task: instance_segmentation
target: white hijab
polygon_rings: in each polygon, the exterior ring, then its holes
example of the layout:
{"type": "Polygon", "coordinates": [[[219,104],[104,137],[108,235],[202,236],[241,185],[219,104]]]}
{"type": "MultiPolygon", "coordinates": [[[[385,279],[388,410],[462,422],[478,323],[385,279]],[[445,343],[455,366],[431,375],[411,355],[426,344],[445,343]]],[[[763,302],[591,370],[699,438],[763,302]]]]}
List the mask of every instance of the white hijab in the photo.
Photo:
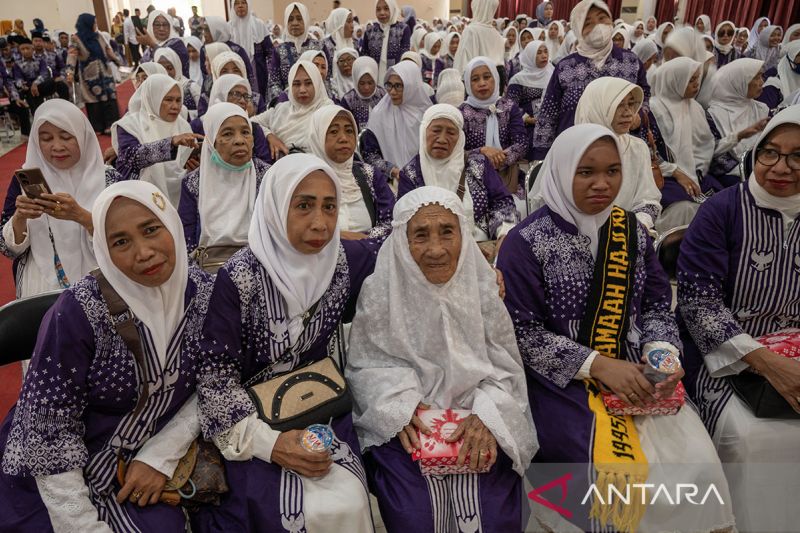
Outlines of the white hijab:
{"type": "Polygon", "coordinates": [[[233,62],[239,69],[243,77],[247,75],[247,71],[244,62],[239,54],[231,51],[223,51],[215,56],[211,62],[212,79],[216,80],[221,74],[222,68],[229,63],[233,62]]]}
{"type": "Polygon", "coordinates": [[[486,123],[486,146],[502,149],[499,132],[499,123],[496,110],[496,103],[500,99],[499,90],[499,76],[496,68],[488,58],[484,57],[477,57],[470,61],[464,73],[464,84],[466,89],[467,95],[466,103],[474,108],[488,110],[489,112],[486,123]],[[488,99],[484,100],[480,100],[472,94],[470,79],[473,71],[477,68],[483,66],[487,66],[494,79],[494,91],[488,99]]]}
{"type": "Polygon", "coordinates": [[[388,7],[390,12],[389,20],[387,24],[379,23],[382,33],[382,44],[380,58],[378,65],[378,80],[384,80],[388,69],[388,41],[389,39],[391,26],[398,22],[400,19],[400,10],[395,0],[384,0],[388,7]]]}
{"type": "Polygon", "coordinates": [[[311,255],[298,252],[289,241],[287,233],[287,219],[292,196],[299,183],[313,171],[320,170],[329,176],[336,188],[337,200],[341,197],[338,181],[335,173],[324,161],[313,155],[305,154],[290,154],[276,161],[267,172],[260,187],[249,231],[249,246],[286,302],[290,343],[295,343],[303,331],[303,316],[323,295],[329,287],[335,271],[339,253],[339,231],[337,226],[329,243],[317,253],[311,255]]]}
{"type": "Polygon", "coordinates": [[[716,27],[713,35],[714,43],[715,48],[722,54],[728,54],[733,48],[736,37],[737,31],[737,27],[731,20],[726,20],[719,23],[716,27]],[[729,26],[733,31],[733,36],[731,39],[730,43],[726,45],[720,44],[719,39],[719,33],[725,26],[729,26]]]}
{"type": "MultiPolygon", "coordinates": [[[[199,85],[202,85],[202,71],[199,59],[194,61],[190,59],[189,70],[190,79],[199,85]]],[[[186,37],[186,45],[191,47],[198,51],[198,54],[204,45],[200,40],[200,39],[194,36],[186,37]]]]}
{"type": "Polygon", "coordinates": [[[518,36],[513,46],[509,49],[505,49],[505,59],[510,60],[514,58],[518,54],[520,50],[519,35],[519,31],[512,25],[511,25],[503,31],[504,45],[508,38],[508,34],[513,31],[518,36]]]}
{"type": "MultiPolygon", "coordinates": [[[[126,115],[112,126],[112,142],[118,152],[117,128],[121,127],[143,144],[149,143],[172,137],[179,134],[192,132],[190,125],[180,116],[173,122],[164,121],[159,115],[161,103],[168,92],[174,87],[182,88],[177,82],[165,74],[155,74],[148,77],[136,92],[139,104],[135,110],[133,105],[126,115]]],[[[177,205],[180,197],[181,176],[185,173],[183,168],[191,153],[191,148],[180,146],[176,159],[148,166],[140,172],[139,179],[156,185],[168,198],[173,205],[177,205]]]]}
{"type": "Polygon", "coordinates": [[[499,7],[499,0],[472,0],[472,5],[473,18],[469,25],[464,29],[454,61],[453,67],[460,72],[464,71],[471,60],[476,57],[481,56],[487,57],[496,65],[504,65],[505,43],[502,35],[491,25],[492,17],[499,7]]]}
{"type": "Polygon", "coordinates": [[[101,192],[94,203],[92,210],[92,219],[94,227],[93,246],[98,265],[109,283],[127,304],[132,312],[149,330],[158,358],[162,365],[166,362],[168,346],[178,330],[185,311],[185,294],[188,281],[188,259],[182,223],[174,206],[162,195],[160,190],[152,184],[138,180],[117,182],[101,192]],[[113,201],[119,197],[125,197],[136,201],[151,211],[161,222],[172,237],[175,247],[175,261],[174,270],[168,281],[157,287],[147,287],[132,280],[116,267],[111,259],[106,236],[106,218],[113,201]]]}
{"type": "Polygon", "coordinates": [[[658,54],[658,48],[654,41],[647,39],[643,39],[635,44],[632,50],[635,53],[642,63],[644,63],[658,54]]]}
{"type": "Polygon", "coordinates": [[[308,144],[312,153],[327,163],[333,170],[337,176],[343,202],[349,204],[363,200],[361,190],[353,174],[353,167],[354,155],[342,163],[336,163],[329,158],[325,150],[325,141],[328,129],[335,118],[340,114],[345,114],[352,124],[356,135],[358,131],[358,127],[352,114],[347,110],[337,105],[329,105],[321,108],[314,113],[310,124],[308,144]]]}
{"type": "Polygon", "coordinates": [[[752,48],[751,53],[751,58],[763,60],[765,65],[765,69],[769,69],[776,65],[781,54],[781,46],[770,47],[769,43],[771,35],[777,31],[782,31],[781,27],[772,25],[765,28],[760,34],[756,43],[752,48]]]}
{"type": "Polygon", "coordinates": [[[543,31],[545,38],[544,42],[548,50],[550,59],[555,57],[563,41],[558,40],[560,37],[564,37],[564,29],[562,24],[557,21],[551,21],[543,31]],[[556,39],[550,39],[549,34],[549,28],[554,24],[558,27],[558,34],[556,39]]]}
{"type": "Polygon", "coordinates": [[[587,41],[582,35],[582,30],[589,11],[593,6],[606,11],[611,18],[610,10],[605,2],[601,0],[581,0],[573,9],[570,16],[570,26],[577,40],[576,50],[580,55],[589,59],[598,68],[602,68],[612,51],[613,47],[613,43],[611,40],[611,32],[612,28],[609,26],[608,39],[606,43],[599,47],[594,46],[587,41]]]}
{"type": "Polygon", "coordinates": [[[448,104],[436,104],[427,109],[420,125],[419,140],[419,148],[420,164],[423,178],[426,185],[440,187],[452,192],[456,192],[465,164],[465,134],[463,130],[463,116],[458,109],[448,104]],[[434,159],[427,150],[426,131],[432,121],[441,118],[446,119],[453,123],[459,130],[459,138],[452,152],[446,159],[434,159]]]}
{"type": "MultiPolygon", "coordinates": [[[[747,94],[749,81],[762,72],[763,61],[747,58],[740,58],[720,68],[716,74],[714,87],[708,112],[712,117],[720,133],[724,137],[742,130],[767,117],[769,113],[769,107],[765,104],[756,100],[748,98],[747,94]]],[[[755,144],[756,137],[752,136],[739,142],[734,149],[737,156],[741,155],[755,144]]]]}
{"type": "MultiPolygon", "coordinates": [[[[222,17],[214,16],[206,16],[204,18],[212,37],[214,43],[215,42],[226,43],[232,40],[231,37],[231,28],[227,22],[222,17]]],[[[241,43],[236,43],[241,45],[241,43]]]]}
{"type": "Polygon", "coordinates": [[[622,36],[624,41],[622,49],[630,49],[631,47],[630,33],[628,29],[624,25],[620,25],[615,28],[612,32],[612,45],[613,43],[613,38],[618,34],[622,36]]]}
{"type": "Polygon", "coordinates": [[[456,31],[452,31],[447,34],[443,41],[442,47],[440,51],[440,57],[449,57],[454,60],[454,56],[450,54],[449,50],[451,41],[455,37],[461,38],[460,34],[456,31]]]}
{"type": "Polygon", "coordinates": [[[394,105],[388,91],[370,113],[368,127],[376,136],[384,159],[398,168],[402,168],[417,154],[419,146],[419,126],[425,110],[431,106],[431,102],[425,91],[419,68],[414,62],[404,61],[390,68],[385,79],[391,74],[395,74],[401,78],[404,86],[403,102],[399,105],[394,105]]]}
{"type": "Polygon", "coordinates": [[[216,79],[213,83],[209,96],[209,107],[222,102],[227,102],[228,94],[234,87],[243,86],[250,92],[251,88],[248,80],[240,76],[233,74],[225,74],[216,79]]]}
{"type": "Polygon", "coordinates": [[[511,460],[515,471],[521,476],[539,447],[528,404],[524,366],[519,355],[512,322],[498,295],[494,272],[469,233],[469,221],[456,194],[437,187],[426,186],[413,190],[398,200],[394,210],[393,231],[379,251],[374,273],[363,284],[353,325],[346,377],[354,396],[353,420],[363,449],[389,442],[410,419],[421,401],[437,408],[468,409],[478,416],[491,431],[499,446],[511,460]],[[425,205],[438,204],[458,216],[462,239],[456,271],[447,283],[436,286],[427,280],[411,255],[406,231],[409,220],[425,205]]]}
{"type": "Polygon", "coordinates": [[[165,12],[158,10],[154,10],[147,16],[147,32],[152,39],[156,42],[158,48],[171,39],[179,37],[177,34],[173,25],[173,20],[171,16],[165,12]],[[157,40],[153,31],[153,25],[157,17],[164,17],[170,26],[170,35],[165,40],[161,41],[157,40]]]}
{"type": "Polygon", "coordinates": [[[796,23],[789,26],[785,31],[783,36],[782,45],[784,47],[790,43],[790,38],[793,33],[800,30],[800,23],[796,23]]]}
{"type": "Polygon", "coordinates": [[[319,109],[332,103],[328,95],[318,68],[312,62],[301,60],[295,63],[290,70],[288,78],[288,95],[289,101],[281,103],[272,110],[273,115],[270,121],[272,132],[288,146],[294,145],[300,148],[307,148],[309,130],[314,112],[319,109]],[[291,88],[295,77],[301,66],[305,71],[313,83],[315,94],[312,102],[306,105],[300,103],[296,100],[291,88]]]}
{"type": "Polygon", "coordinates": [[[655,95],[651,100],[651,110],[658,122],[662,134],[666,143],[675,155],[677,166],[692,179],[697,181],[696,170],[704,174],[708,171],[715,145],[714,138],[706,120],[703,108],[695,99],[685,99],[683,95],[690,79],[698,70],[702,70],[702,65],[689,57],[678,57],[662,65],[659,69],[655,89],[655,95]]]}
{"type": "Polygon", "coordinates": [[[618,151],[622,152],[616,135],[606,127],[594,124],[579,124],[566,129],[556,138],[543,163],[538,181],[542,181],[541,192],[544,204],[567,222],[575,226],[581,234],[590,238],[590,248],[593,258],[597,258],[599,237],[598,233],[610,215],[614,202],[598,214],[590,215],[580,211],[575,203],[572,191],[574,176],[581,158],[592,143],[603,137],[610,137],[617,145],[618,151]]]}
{"type": "Polygon", "coordinates": [[[352,13],[350,9],[344,8],[337,8],[332,10],[327,20],[326,29],[334,42],[336,51],[348,48],[353,50],[354,46],[352,34],[350,38],[345,38],[344,33],[344,27],[348,18],[352,13]]]}
{"type": "Polygon", "coordinates": [[[509,82],[509,86],[514,84],[532,88],[546,89],[555,68],[549,60],[544,67],[540,68],[536,66],[536,56],[540,48],[547,47],[546,43],[541,41],[531,41],[520,53],[520,63],[523,69],[522,71],[514,75],[509,82]]]}
{"type": "Polygon", "coordinates": [[[225,43],[218,42],[215,42],[204,45],[206,58],[209,64],[212,65],[215,58],[219,55],[224,52],[232,52],[229,46],[225,43]]]}
{"type": "MultiPolygon", "coordinates": [[[[36,111],[27,147],[24,169],[39,168],[53,193],[64,192],[69,194],[85,209],[90,209],[95,199],[105,187],[105,166],[97,138],[87,118],[75,105],[65,100],[54,99],[44,102],[36,111]],[[69,170],[60,170],[50,164],[44,156],[39,145],[38,131],[45,121],[73,135],[77,140],[80,150],[80,160],[69,170]]],[[[27,220],[27,230],[33,256],[43,278],[49,281],[56,279],[53,246],[50,241],[49,230],[52,230],[53,237],[63,269],[70,283],[74,284],[93,269],[96,263],[91,244],[91,235],[77,222],[57,219],[45,214],[38,218],[27,220]]]]}
{"type": "MultiPolygon", "coordinates": [[[[777,197],[767,192],[756,180],[754,171],[748,179],[748,187],[758,207],[775,210],[781,213],[784,225],[794,221],[800,214],[800,193],[787,197],[777,197]]],[[[775,115],[760,134],[754,146],[758,147],[764,143],[771,132],[781,125],[789,124],[800,125],[800,106],[794,105],[783,110],[775,115]]],[[[753,169],[756,165],[756,150],[751,154],[753,169]]]]}
{"type": "Polygon", "coordinates": [[[366,56],[360,56],[354,61],[352,71],[352,77],[354,88],[356,88],[356,96],[360,99],[367,100],[373,97],[377,89],[379,83],[378,72],[378,65],[373,58],[366,56]],[[362,96],[360,92],[357,89],[358,83],[364,75],[369,75],[372,79],[374,83],[373,93],[366,97],[362,96]]]}
{"type": "Polygon", "coordinates": [[[284,9],[284,28],[283,41],[294,44],[297,52],[300,52],[304,43],[308,37],[308,33],[310,26],[310,19],[307,7],[303,4],[298,2],[292,2],[284,9]],[[291,35],[289,32],[289,18],[292,12],[296,8],[297,8],[302,18],[304,25],[304,31],[301,35],[296,37],[291,35]]]}
{"type": "Polygon", "coordinates": [[[411,40],[411,50],[417,52],[421,51],[423,44],[424,38],[428,32],[426,28],[422,25],[418,24],[414,29],[412,33],[411,40]]]}
{"type": "Polygon", "coordinates": [[[359,57],[358,52],[353,48],[341,48],[335,52],[332,68],[334,69],[333,82],[336,93],[341,97],[355,87],[355,79],[353,75],[354,68],[349,77],[343,75],[339,66],[338,63],[339,58],[344,55],[349,55],[356,59],[359,57]]]}
{"type": "Polygon", "coordinates": [[[760,33],[758,29],[760,25],[763,21],[767,21],[767,28],[771,23],[769,17],[759,17],[755,22],[752,28],[749,32],[748,43],[748,48],[754,47],[758,41],[759,35],[760,33]]]}
{"type": "Polygon", "coordinates": [[[704,29],[702,33],[707,35],[711,35],[711,21],[708,15],[703,14],[696,17],[694,28],[696,31],[697,21],[702,21],[704,25],[704,29]]]}
{"type": "Polygon", "coordinates": [[[157,63],[163,58],[167,60],[172,66],[175,74],[173,79],[179,83],[183,89],[187,83],[191,80],[183,77],[182,70],[182,63],[177,53],[172,49],[168,47],[162,47],[157,50],[153,56],[153,61],[157,63]]]}
{"type": "Polygon", "coordinates": [[[768,79],[766,83],[767,86],[775,86],[779,88],[783,97],[782,105],[788,105],[796,92],[800,89],[800,73],[793,72],[789,60],[794,61],[797,55],[800,54],[800,40],[796,40],[782,46],[782,55],[777,65],[777,75],[768,79]]]}
{"type": "MultiPolygon", "coordinates": [[[[669,22],[665,22],[658,26],[657,30],[652,34],[651,38],[659,48],[664,49],[665,45],[663,34],[667,27],[673,28],[670,34],[674,32],[675,28],[673,24],[669,22]]],[[[669,35],[666,37],[669,38],[669,35]]]]}
{"type": "Polygon", "coordinates": [[[256,197],[256,171],[252,164],[245,170],[230,170],[215,164],[212,159],[216,137],[226,119],[236,116],[243,117],[252,128],[246,113],[235,103],[221,102],[210,106],[202,119],[205,135],[200,157],[198,205],[201,223],[200,246],[227,245],[246,245],[250,222],[256,197]]]}
{"type": "Polygon", "coordinates": [[[442,37],[438,33],[432,32],[427,34],[426,34],[423,40],[423,47],[419,50],[420,55],[425,57],[431,60],[434,65],[437,57],[432,52],[433,47],[435,46],[437,42],[442,42],[442,37]]]}
{"type": "Polygon", "coordinates": [[[236,13],[233,5],[236,0],[229,0],[230,26],[231,40],[245,49],[252,60],[253,57],[255,44],[260,43],[270,34],[265,23],[253,15],[248,1],[248,13],[243,17],[239,17],[236,13]]]}
{"type": "Polygon", "coordinates": [[[443,70],[440,74],[436,91],[436,102],[443,104],[449,104],[455,107],[459,107],[464,102],[465,94],[465,89],[461,74],[453,68],[443,70]]]}

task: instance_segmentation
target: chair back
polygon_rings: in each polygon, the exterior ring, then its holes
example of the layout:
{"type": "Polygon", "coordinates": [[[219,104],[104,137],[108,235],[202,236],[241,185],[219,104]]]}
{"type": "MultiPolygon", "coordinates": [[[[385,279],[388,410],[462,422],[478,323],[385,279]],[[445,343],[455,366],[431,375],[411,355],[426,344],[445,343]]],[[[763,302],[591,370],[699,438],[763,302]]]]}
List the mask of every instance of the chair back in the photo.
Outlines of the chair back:
{"type": "Polygon", "coordinates": [[[688,226],[682,225],[671,229],[660,235],[654,246],[660,263],[671,281],[677,280],[677,263],[680,251],[680,247],[688,226]]]}
{"type": "Polygon", "coordinates": [[[524,183],[526,199],[526,216],[530,215],[531,211],[531,203],[529,194],[541,170],[543,161],[531,161],[529,168],[525,176],[525,183],[524,183]]]}
{"type": "Polygon", "coordinates": [[[12,301],[0,308],[0,366],[28,359],[32,356],[36,342],[40,325],[44,316],[64,290],[57,290],[12,301]]]}

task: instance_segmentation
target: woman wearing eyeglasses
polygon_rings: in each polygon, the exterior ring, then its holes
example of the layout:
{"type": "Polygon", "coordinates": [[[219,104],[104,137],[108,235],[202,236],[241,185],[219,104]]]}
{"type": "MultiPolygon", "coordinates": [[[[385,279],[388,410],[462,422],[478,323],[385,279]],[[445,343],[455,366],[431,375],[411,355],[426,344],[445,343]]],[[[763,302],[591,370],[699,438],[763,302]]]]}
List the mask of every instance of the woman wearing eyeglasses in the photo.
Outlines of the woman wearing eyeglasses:
{"type": "Polygon", "coordinates": [[[750,372],[761,374],[792,410],[800,413],[800,364],[774,352],[758,340],[760,336],[800,326],[800,172],[800,107],[793,106],[775,115],[758,138],[753,157],[753,171],[747,181],[716,194],[701,206],[683,241],[678,262],[678,309],[683,322],[685,385],[707,427],[723,464],[730,463],[729,482],[737,529],[744,531],[771,531],[789,529],[796,512],[784,495],[799,493],[800,479],[796,474],[800,444],[800,419],[758,418],[730,386],[729,377],[750,372]],[[781,465],[770,470],[765,461],[781,465]]]}

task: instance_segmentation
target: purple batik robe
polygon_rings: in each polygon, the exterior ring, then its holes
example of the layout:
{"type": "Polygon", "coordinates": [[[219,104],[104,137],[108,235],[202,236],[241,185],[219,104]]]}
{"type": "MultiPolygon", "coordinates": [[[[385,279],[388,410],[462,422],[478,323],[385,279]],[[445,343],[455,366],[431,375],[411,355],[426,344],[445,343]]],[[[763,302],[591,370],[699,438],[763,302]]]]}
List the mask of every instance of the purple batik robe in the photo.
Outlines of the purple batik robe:
{"type": "Polygon", "coordinates": [[[387,92],[382,87],[376,86],[375,92],[370,98],[366,99],[361,98],[357,92],[357,88],[352,89],[342,96],[340,103],[341,106],[352,113],[357,123],[360,130],[366,129],[371,111],[378,103],[387,92]]]}
{"type": "MultiPolygon", "coordinates": [[[[405,22],[399,21],[390,26],[390,32],[387,44],[387,70],[401,61],[401,58],[404,53],[410,50],[410,42],[412,30],[405,22]]],[[[383,31],[379,23],[374,23],[367,27],[359,51],[359,56],[368,56],[374,59],[380,67],[382,46],[383,44],[383,31]]],[[[377,84],[382,85],[384,80],[375,80],[377,84]]]]}
{"type": "MultiPolygon", "coordinates": [[[[506,98],[516,103],[524,113],[536,119],[539,109],[544,91],[544,88],[539,88],[529,87],[515,83],[509,85],[506,94],[506,98]]],[[[527,141],[526,146],[527,150],[526,157],[529,161],[533,160],[532,142],[533,142],[534,125],[525,125],[527,141]]]]}
{"type": "Polygon", "coordinates": [[[560,61],[556,66],[545,93],[535,128],[533,143],[533,155],[535,160],[543,160],[553,141],[557,135],[574,124],[575,109],[586,86],[592,81],[601,77],[608,76],[620,78],[640,86],[644,93],[643,108],[649,108],[650,88],[646,79],[646,73],[641,62],[632,51],[613,47],[611,53],[602,67],[598,69],[591,60],[575,52],[560,61]]]}
{"type": "Polygon", "coordinates": [[[118,130],[118,143],[119,149],[115,165],[117,170],[125,180],[139,179],[139,175],[142,170],[154,164],[176,160],[178,152],[178,147],[172,145],[171,137],[152,142],[143,144],[134,136],[120,126],[118,130]]]}
{"type": "MultiPolygon", "coordinates": [[[[220,435],[254,412],[255,406],[242,385],[265,369],[270,369],[262,378],[267,379],[328,355],[329,344],[344,314],[352,311],[363,281],[374,269],[378,246],[375,240],[341,241],[337,265],[330,284],[294,346],[290,344],[284,300],[276,286],[249,247],[240,250],[218,272],[200,347],[204,362],[197,377],[202,433],[208,438],[220,435]]],[[[202,510],[192,522],[205,531],[259,531],[304,533],[302,480],[294,473],[283,469],[278,465],[255,458],[248,461],[224,461],[231,491],[223,499],[221,506],[202,510]]],[[[352,473],[366,485],[366,477],[362,466],[357,437],[349,413],[333,420],[332,424],[336,437],[331,452],[336,463],[352,473]]]]}
{"type": "MultiPolygon", "coordinates": [[[[374,217],[372,229],[368,233],[369,238],[384,240],[392,231],[391,225],[395,201],[395,197],[389,185],[387,176],[374,166],[356,161],[353,165],[353,173],[357,182],[362,185],[362,198],[364,195],[363,186],[369,191],[370,199],[374,217]]],[[[364,198],[365,203],[369,200],[364,198]]]]}
{"type": "Polygon", "coordinates": [[[716,59],[718,69],[719,68],[733,61],[742,57],[735,47],[731,47],[731,50],[726,54],[722,52],[717,48],[715,46],[714,52],[716,59]]]}
{"type": "MultiPolygon", "coordinates": [[[[473,154],[468,157],[465,173],[465,182],[472,200],[475,226],[479,228],[493,240],[497,238],[497,232],[503,223],[516,224],[518,219],[513,198],[504,185],[496,171],[486,157],[480,154],[473,154]]],[[[415,188],[424,186],[425,182],[420,163],[420,156],[418,155],[401,170],[398,188],[398,199],[415,188]]]]}
{"type": "MultiPolygon", "coordinates": [[[[507,98],[501,98],[495,103],[499,127],[499,137],[502,149],[506,152],[506,165],[500,171],[519,162],[525,158],[527,150],[527,142],[522,110],[511,100],[507,98]]],[[[464,130],[466,138],[465,149],[472,154],[479,153],[480,148],[486,146],[486,122],[490,113],[488,109],[475,108],[464,102],[459,108],[464,119],[464,130]]]]}
{"type": "MultiPolygon", "coordinates": [[[[199,176],[200,169],[198,168],[186,174],[182,180],[180,201],[178,211],[183,227],[187,250],[190,255],[199,246],[202,228],[199,209],[199,176]]],[[[253,158],[256,174],[256,195],[266,172],[269,168],[269,164],[257,158],[253,158]]]]}
{"type": "Polygon", "coordinates": [[[438,85],[438,79],[441,71],[445,69],[443,60],[437,57],[434,61],[423,55],[421,57],[421,74],[424,83],[435,89],[438,85]]]}
{"type": "MultiPolygon", "coordinates": [[[[19,400],[0,427],[2,471],[0,475],[0,531],[41,533],[53,530],[34,478],[83,469],[90,496],[101,520],[107,522],[116,533],[163,531],[183,531],[185,519],[181,508],[160,503],[142,508],[127,501],[121,506],[114,501],[120,486],[116,479],[118,451],[125,460],[131,459],[145,442],[163,428],[195,391],[198,352],[195,348],[207,310],[212,288],[211,277],[195,267],[190,267],[185,296],[186,311],[182,323],[182,341],[174,344],[162,367],[156,354],[148,350],[149,342],[143,342],[150,396],[132,432],[122,433],[120,429],[133,412],[140,392],[142,376],[133,355],[115,329],[96,280],[90,275],[84,278],[63,294],[44,318],[19,400]]],[[[148,340],[150,331],[137,320],[140,337],[148,340]]]]}
{"type": "MultiPolygon", "coordinates": [[[[738,361],[736,357],[728,359],[724,353],[711,354],[724,343],[743,333],[756,337],[783,329],[800,327],[800,225],[796,220],[787,230],[779,212],[757,206],[746,183],[727,189],[706,201],[699,209],[683,240],[678,261],[678,307],[684,343],[685,385],[710,433],[714,435],[718,419],[733,391],[725,377],[711,377],[708,366],[715,370],[738,361]]],[[[737,373],[734,368],[728,374],[737,373]]]]}
{"type": "Polygon", "coordinates": [[[273,100],[277,98],[281,92],[287,89],[288,83],[289,71],[294,64],[305,51],[312,50],[323,50],[323,42],[309,37],[303,43],[300,51],[297,50],[295,44],[291,42],[284,42],[274,46],[269,63],[268,88],[267,93],[267,105],[271,104],[273,100]]]}
{"type": "MultiPolygon", "coordinates": [[[[142,54],[140,62],[144,63],[153,61],[154,54],[157,49],[163,47],[168,47],[175,51],[180,59],[183,78],[190,78],[189,69],[190,60],[189,59],[188,50],[182,39],[176,37],[169,39],[161,45],[154,48],[147,48],[142,54]]],[[[205,63],[201,61],[201,67],[205,63]]]]}

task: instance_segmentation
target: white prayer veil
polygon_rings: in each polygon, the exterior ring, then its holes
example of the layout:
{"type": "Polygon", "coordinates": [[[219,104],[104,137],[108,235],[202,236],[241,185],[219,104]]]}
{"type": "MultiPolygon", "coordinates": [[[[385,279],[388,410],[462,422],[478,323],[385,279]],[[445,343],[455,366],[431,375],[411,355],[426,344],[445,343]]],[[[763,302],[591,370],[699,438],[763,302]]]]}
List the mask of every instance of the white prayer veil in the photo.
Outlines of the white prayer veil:
{"type": "Polygon", "coordinates": [[[284,9],[284,31],[283,38],[284,42],[289,42],[294,44],[298,53],[302,48],[302,46],[308,37],[308,33],[310,26],[310,18],[307,7],[303,4],[298,2],[292,2],[284,9]],[[302,34],[296,37],[291,35],[289,32],[289,18],[292,12],[296,8],[297,8],[303,20],[304,26],[304,30],[302,34]]]}
{"type": "Polygon", "coordinates": [[[779,88],[783,97],[782,105],[789,105],[794,95],[800,88],[800,73],[793,71],[790,61],[794,62],[800,51],[800,40],[796,40],[782,46],[781,57],[777,65],[777,75],[769,78],[764,86],[774,86],[779,88]]]}
{"type": "Polygon", "coordinates": [[[426,185],[441,187],[452,192],[456,191],[465,165],[465,134],[463,130],[463,117],[458,109],[448,104],[436,104],[427,109],[420,125],[420,132],[419,151],[421,171],[426,185]],[[435,159],[427,151],[426,130],[435,119],[448,119],[459,131],[459,137],[453,150],[447,158],[441,159],[435,159]]]}
{"type": "Polygon", "coordinates": [[[484,57],[477,57],[470,61],[464,72],[464,84],[466,89],[467,95],[466,103],[474,108],[481,109],[485,109],[489,111],[489,115],[486,122],[486,133],[485,138],[486,146],[502,149],[499,133],[499,123],[497,115],[496,104],[500,98],[499,91],[500,82],[498,73],[496,68],[488,58],[484,57]],[[472,94],[470,79],[473,71],[482,66],[487,66],[494,79],[494,92],[490,97],[484,100],[480,100],[472,94]]]}
{"type": "Polygon", "coordinates": [[[353,125],[354,135],[358,135],[358,127],[352,114],[338,105],[326,105],[313,113],[309,130],[309,146],[312,153],[327,163],[334,171],[338,180],[343,202],[349,204],[362,199],[361,189],[355,179],[353,172],[354,155],[342,163],[337,163],[329,158],[325,150],[325,141],[328,129],[335,118],[341,114],[345,115],[353,125]]]}
{"type": "Polygon", "coordinates": [[[222,68],[229,63],[234,63],[240,71],[242,76],[247,76],[247,71],[244,62],[239,54],[231,51],[223,51],[214,57],[211,63],[211,71],[212,77],[215,81],[221,74],[222,68]]]}
{"type": "Polygon", "coordinates": [[[333,40],[337,52],[345,48],[353,49],[354,45],[352,35],[349,39],[344,36],[344,27],[348,18],[352,13],[350,9],[344,8],[337,8],[332,10],[327,20],[326,29],[333,40]]]}
{"type": "Polygon", "coordinates": [[[512,461],[514,470],[522,476],[539,446],[529,409],[524,369],[518,350],[511,320],[497,293],[496,276],[470,234],[469,225],[458,197],[451,191],[427,186],[413,190],[398,200],[394,210],[393,232],[379,251],[375,271],[363,284],[351,333],[351,348],[345,373],[354,397],[353,420],[363,449],[387,443],[409,422],[419,403],[424,402],[435,408],[458,408],[472,410],[489,429],[500,447],[512,461]],[[420,208],[436,203],[457,216],[462,240],[456,271],[449,281],[438,286],[428,282],[409,251],[407,224],[420,208]]]}
{"type": "MultiPolygon", "coordinates": [[[[582,32],[586,18],[591,8],[595,7],[605,11],[611,18],[611,13],[606,3],[601,0],[581,0],[573,9],[570,16],[570,26],[577,40],[576,51],[582,56],[590,60],[598,68],[602,68],[613,49],[613,45],[609,31],[607,42],[597,46],[590,43],[587,39],[583,37],[582,32]]],[[[613,29],[609,26],[609,30],[613,29]]]]}
{"type": "Polygon", "coordinates": [[[229,0],[230,26],[230,37],[233,42],[243,47],[248,54],[248,57],[252,60],[254,56],[255,44],[260,43],[270,34],[265,23],[253,15],[248,0],[248,12],[244,17],[240,17],[236,14],[234,6],[235,0],[229,0]]]}
{"type": "Polygon", "coordinates": [[[157,46],[161,46],[170,39],[179,37],[177,34],[173,25],[173,20],[171,16],[165,12],[157,10],[150,12],[147,18],[147,34],[155,41],[157,46]],[[159,41],[155,36],[153,29],[153,25],[157,17],[164,17],[169,24],[170,28],[170,34],[166,39],[159,41]]]}
{"type": "Polygon", "coordinates": [[[523,69],[512,77],[509,82],[509,86],[515,84],[531,88],[546,89],[555,68],[549,59],[544,67],[540,68],[536,66],[536,56],[540,48],[546,47],[546,43],[541,41],[533,41],[526,46],[520,53],[520,63],[523,69]]]}
{"type": "Polygon", "coordinates": [[[222,102],[227,102],[228,94],[234,87],[241,86],[245,87],[249,93],[251,89],[249,82],[246,78],[233,74],[225,74],[214,80],[209,96],[209,108],[215,104],[222,102]]]}
{"type": "Polygon", "coordinates": [[[453,67],[460,72],[464,71],[468,63],[474,58],[480,56],[488,57],[496,65],[504,65],[505,43],[503,37],[491,24],[492,18],[499,5],[499,0],[472,0],[472,6],[473,18],[470,24],[463,31],[455,58],[453,67]]]}
{"type": "Polygon", "coordinates": [[[456,69],[450,68],[442,71],[439,77],[436,93],[436,102],[443,104],[449,104],[455,107],[459,107],[464,102],[465,96],[465,87],[461,75],[456,69]]]}
{"type": "Polygon", "coordinates": [[[222,17],[214,16],[206,16],[204,19],[214,42],[226,43],[231,41],[231,29],[229,25],[222,17]]]}
{"type": "Polygon", "coordinates": [[[352,75],[354,87],[356,88],[356,96],[361,99],[364,100],[370,99],[375,93],[379,84],[378,71],[378,65],[373,58],[366,56],[360,56],[354,61],[353,66],[352,75]],[[373,93],[365,97],[357,90],[359,82],[364,75],[369,75],[372,79],[374,83],[373,93]]]}

